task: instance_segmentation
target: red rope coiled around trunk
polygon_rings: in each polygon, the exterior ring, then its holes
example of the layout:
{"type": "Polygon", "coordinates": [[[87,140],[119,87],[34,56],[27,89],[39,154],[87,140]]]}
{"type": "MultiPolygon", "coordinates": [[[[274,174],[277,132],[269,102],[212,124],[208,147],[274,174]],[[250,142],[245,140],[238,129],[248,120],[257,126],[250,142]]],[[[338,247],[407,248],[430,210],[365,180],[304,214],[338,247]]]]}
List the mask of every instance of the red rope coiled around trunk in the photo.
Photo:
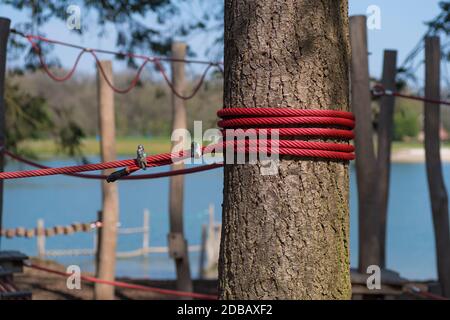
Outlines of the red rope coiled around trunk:
{"type": "Polygon", "coordinates": [[[236,152],[267,152],[300,157],[345,160],[354,160],[354,146],[348,144],[348,140],[354,137],[352,130],[355,124],[354,116],[350,112],[334,110],[306,109],[268,108],[227,108],[218,111],[218,116],[222,118],[217,124],[224,130],[225,144],[231,143],[227,139],[231,137],[235,144],[234,138],[247,133],[246,129],[254,129],[255,134],[267,133],[269,135],[278,134],[280,140],[276,141],[272,139],[266,140],[258,138],[256,148],[250,146],[251,142],[246,142],[245,151],[236,147],[236,152]],[[316,138],[323,139],[344,140],[344,143],[330,142],[308,141],[316,138]],[[245,130],[240,132],[231,131],[228,129],[240,129],[245,130]],[[275,150],[271,146],[274,141],[278,143],[275,150]],[[298,140],[301,135],[302,140],[298,140]]]}

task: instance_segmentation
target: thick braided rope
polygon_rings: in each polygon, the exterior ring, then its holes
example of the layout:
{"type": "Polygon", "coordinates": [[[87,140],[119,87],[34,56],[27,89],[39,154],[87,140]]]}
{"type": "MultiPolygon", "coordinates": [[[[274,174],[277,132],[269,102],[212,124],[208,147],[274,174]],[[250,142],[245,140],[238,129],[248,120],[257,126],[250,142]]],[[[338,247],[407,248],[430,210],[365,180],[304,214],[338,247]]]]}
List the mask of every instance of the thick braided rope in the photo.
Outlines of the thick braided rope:
{"type": "MultiPolygon", "coordinates": [[[[139,168],[136,163],[136,160],[132,159],[126,160],[119,160],[101,163],[53,168],[47,168],[43,169],[9,172],[0,172],[0,179],[11,179],[31,177],[76,173],[81,172],[102,170],[116,168],[127,167],[131,172],[139,170],[139,168]]],[[[184,159],[190,156],[189,151],[181,151],[183,152],[171,153],[167,153],[149,156],[147,158],[147,167],[156,167],[170,164],[173,162],[172,159],[176,158],[180,160],[184,159]]]]}
{"type": "MultiPolygon", "coordinates": [[[[179,169],[162,172],[153,173],[136,175],[129,175],[121,178],[120,180],[130,181],[131,180],[141,180],[163,178],[173,176],[189,174],[210,170],[218,168],[223,164],[215,163],[211,164],[189,168],[179,169]]],[[[8,150],[3,149],[3,153],[9,157],[17,161],[28,165],[34,167],[41,169],[50,169],[53,167],[46,166],[30,160],[20,156],[8,150]]],[[[108,175],[102,174],[96,174],[74,173],[64,173],[64,174],[72,177],[88,179],[104,180],[107,179],[108,175]]]]}
{"type": "Polygon", "coordinates": [[[219,110],[217,114],[223,119],[217,123],[224,131],[225,144],[234,143],[236,152],[255,153],[259,152],[276,153],[280,155],[288,155],[300,157],[332,159],[341,160],[354,160],[354,147],[348,144],[348,140],[354,137],[352,130],[355,124],[353,113],[343,111],[331,110],[307,109],[267,108],[228,108],[219,110]],[[253,129],[256,134],[277,134],[283,138],[278,141],[275,151],[271,148],[273,140],[259,139],[252,142],[252,138],[243,145],[239,145],[239,141],[234,141],[234,138],[245,137],[247,133],[246,129],[253,129]],[[307,141],[298,139],[300,137],[307,137],[344,140],[346,143],[307,141]],[[237,132],[229,129],[242,129],[237,132]],[[227,138],[233,138],[230,142],[227,138]]]}

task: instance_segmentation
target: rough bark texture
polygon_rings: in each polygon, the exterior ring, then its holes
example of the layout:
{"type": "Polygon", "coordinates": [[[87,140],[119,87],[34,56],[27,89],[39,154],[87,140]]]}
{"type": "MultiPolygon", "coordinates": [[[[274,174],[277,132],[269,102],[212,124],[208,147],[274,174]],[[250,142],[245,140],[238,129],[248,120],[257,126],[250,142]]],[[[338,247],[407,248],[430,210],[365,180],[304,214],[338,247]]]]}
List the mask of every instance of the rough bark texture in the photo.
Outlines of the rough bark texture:
{"type": "MultiPolygon", "coordinates": [[[[348,299],[351,295],[349,268],[349,244],[348,163],[302,159],[282,158],[277,176],[261,176],[259,165],[226,165],[224,172],[223,226],[219,270],[219,288],[222,299],[348,299]]],[[[348,31],[348,1],[268,0],[264,1],[225,0],[225,74],[224,107],[274,107],[331,109],[348,110],[348,72],[349,54],[348,31]]]]}

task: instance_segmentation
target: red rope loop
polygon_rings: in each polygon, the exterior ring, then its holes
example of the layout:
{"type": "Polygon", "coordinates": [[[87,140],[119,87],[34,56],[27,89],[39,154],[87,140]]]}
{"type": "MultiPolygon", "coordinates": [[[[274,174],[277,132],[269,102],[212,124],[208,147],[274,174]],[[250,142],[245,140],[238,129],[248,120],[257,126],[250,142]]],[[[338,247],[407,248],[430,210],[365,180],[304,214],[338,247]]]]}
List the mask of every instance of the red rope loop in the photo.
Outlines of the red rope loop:
{"type": "Polygon", "coordinates": [[[349,112],[334,110],[306,109],[268,108],[227,108],[218,111],[217,115],[223,119],[218,122],[218,126],[224,129],[225,144],[231,143],[238,145],[239,137],[245,137],[249,133],[245,129],[253,129],[257,135],[264,133],[271,135],[275,133],[283,138],[277,141],[276,151],[271,148],[275,140],[258,139],[254,141],[250,139],[246,142],[244,147],[234,147],[239,152],[265,152],[302,157],[342,160],[354,160],[354,147],[348,144],[348,140],[354,137],[352,130],[355,124],[354,115],[349,112]],[[329,142],[307,141],[312,138],[345,140],[345,143],[329,142]],[[244,129],[237,132],[229,129],[244,129]],[[298,140],[301,135],[306,140],[298,140]],[[236,136],[237,141],[233,141],[236,136]],[[229,138],[234,138],[230,142],[229,138]]]}
{"type": "Polygon", "coordinates": [[[44,37],[35,35],[26,35],[15,32],[18,34],[25,37],[30,43],[34,51],[38,56],[40,64],[46,74],[54,81],[61,82],[68,80],[73,76],[83,55],[87,53],[91,54],[95,62],[109,87],[115,92],[121,94],[125,94],[129,92],[137,86],[143,70],[146,65],[150,62],[154,64],[173,93],[181,99],[188,100],[192,98],[197,94],[204,82],[209,71],[213,67],[218,69],[223,75],[223,71],[219,62],[178,59],[174,59],[167,57],[152,57],[128,53],[114,52],[98,49],[84,48],[80,46],[71,44],[56,40],[48,39],[44,37]],[[96,53],[106,53],[119,55],[143,60],[135,75],[128,86],[124,88],[120,88],[114,85],[111,80],[107,77],[98,57],[96,53]],[[199,80],[190,94],[184,95],[176,90],[173,84],[161,63],[162,60],[167,61],[190,63],[198,63],[207,65],[201,75],[199,80]],[[49,67],[45,61],[43,54],[36,40],[48,43],[72,47],[80,50],[74,63],[67,73],[62,76],[58,76],[51,72],[49,67]]]}

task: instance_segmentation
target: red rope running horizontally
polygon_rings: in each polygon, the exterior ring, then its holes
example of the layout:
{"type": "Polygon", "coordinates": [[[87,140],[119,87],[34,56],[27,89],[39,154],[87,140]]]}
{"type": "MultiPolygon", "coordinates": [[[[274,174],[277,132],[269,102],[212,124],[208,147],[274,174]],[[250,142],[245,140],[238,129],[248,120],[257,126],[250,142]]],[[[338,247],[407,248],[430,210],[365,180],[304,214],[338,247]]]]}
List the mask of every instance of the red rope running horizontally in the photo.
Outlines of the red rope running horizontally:
{"type": "MultiPolygon", "coordinates": [[[[207,300],[216,300],[217,296],[213,295],[190,292],[179,291],[175,290],[165,289],[134,284],[118,281],[109,281],[90,276],[80,275],[81,280],[88,282],[105,284],[117,287],[132,289],[143,291],[152,292],[164,295],[168,295],[182,297],[188,297],[207,300]]],[[[60,271],[37,265],[37,264],[24,265],[37,270],[38,270],[66,277],[71,276],[72,274],[60,271]]]]}
{"type": "MultiPolygon", "coordinates": [[[[120,180],[142,180],[162,178],[166,177],[189,174],[210,170],[218,168],[224,165],[220,163],[215,163],[213,164],[203,165],[194,167],[167,171],[147,174],[133,175],[129,175],[121,178],[120,180]]],[[[38,163],[22,157],[14,153],[7,150],[3,150],[3,153],[9,157],[17,161],[28,165],[34,167],[41,169],[52,169],[51,167],[43,165],[38,163]]],[[[72,173],[68,173],[64,175],[80,178],[100,180],[104,180],[109,176],[102,174],[94,174],[72,173]]]]}
{"type": "MultiPolygon", "coordinates": [[[[108,162],[73,166],[69,166],[56,168],[47,168],[34,170],[30,170],[10,172],[0,172],[0,179],[11,179],[31,177],[65,174],[72,174],[81,172],[102,170],[125,167],[128,168],[129,172],[133,172],[140,169],[135,159],[130,159],[126,160],[117,160],[108,162]]],[[[147,167],[156,167],[171,164],[173,158],[177,158],[180,160],[188,158],[190,154],[187,150],[182,152],[174,153],[167,153],[149,156],[146,158],[147,162],[147,167]]]]}
{"type": "MultiPolygon", "coordinates": [[[[215,151],[215,147],[228,147],[233,144],[232,152],[251,154],[261,152],[299,157],[340,160],[348,161],[354,159],[354,147],[348,144],[348,140],[353,139],[354,117],[350,112],[329,110],[312,110],[273,108],[231,108],[218,111],[218,116],[222,118],[217,124],[223,129],[224,141],[202,148],[203,154],[215,151]],[[273,140],[269,137],[261,138],[256,137],[256,141],[245,140],[243,145],[239,135],[247,133],[246,129],[253,129],[258,134],[265,133],[271,135],[278,134],[280,140],[273,140]],[[330,139],[333,141],[307,141],[311,138],[324,140],[330,139]],[[341,143],[335,142],[336,139],[344,142],[341,143]],[[237,131],[229,129],[242,129],[237,131]],[[303,137],[302,141],[298,137],[303,137]]],[[[8,172],[0,172],[0,179],[11,179],[62,174],[74,175],[80,172],[126,167],[128,174],[140,169],[135,159],[127,159],[101,163],[55,168],[42,168],[35,170],[8,172]]],[[[175,153],[166,153],[146,157],[147,167],[157,167],[172,164],[175,159],[179,161],[190,157],[190,149],[175,153]]],[[[221,166],[217,164],[209,168],[221,166]]],[[[195,168],[187,169],[195,172],[195,168]]]]}
{"type": "Polygon", "coordinates": [[[383,85],[379,84],[376,84],[373,88],[371,93],[375,96],[390,96],[399,97],[407,99],[425,102],[442,105],[446,105],[450,106],[450,101],[446,101],[444,100],[427,98],[425,97],[412,95],[404,94],[394,91],[390,90],[386,90],[383,85]]]}

